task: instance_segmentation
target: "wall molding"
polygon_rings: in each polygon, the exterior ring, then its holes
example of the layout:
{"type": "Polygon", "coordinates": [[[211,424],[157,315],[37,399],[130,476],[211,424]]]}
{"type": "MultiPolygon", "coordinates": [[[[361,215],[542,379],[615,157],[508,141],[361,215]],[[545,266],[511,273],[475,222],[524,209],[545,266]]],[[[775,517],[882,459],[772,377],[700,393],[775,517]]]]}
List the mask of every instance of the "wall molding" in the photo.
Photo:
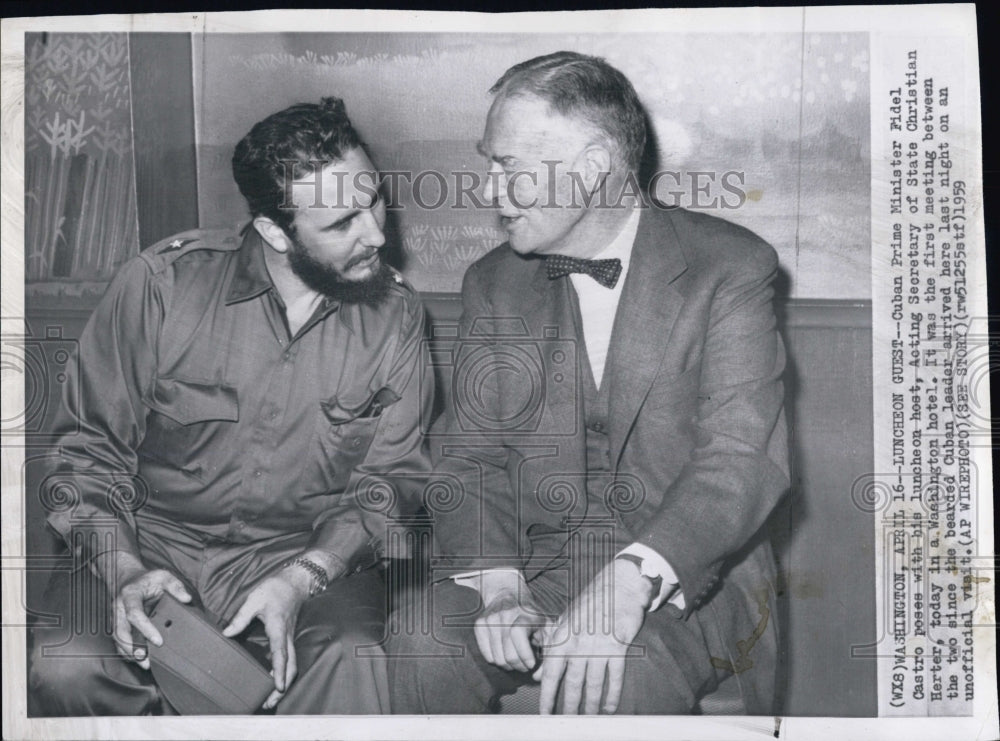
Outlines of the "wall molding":
{"type": "MultiPolygon", "coordinates": [[[[871,323],[872,304],[870,300],[853,299],[810,299],[793,298],[775,301],[780,325],[783,329],[820,328],[870,329],[871,323]]],[[[461,313],[461,297],[459,293],[420,293],[432,321],[456,321],[461,313]]]]}
{"type": "MultiPolygon", "coordinates": [[[[872,304],[870,300],[843,299],[805,299],[794,298],[775,302],[780,325],[784,329],[826,328],[871,329],[872,304]]],[[[25,303],[26,314],[31,318],[42,321],[64,319],[85,321],[99,301],[98,296],[91,292],[80,296],[56,295],[31,295],[29,285],[25,303]]],[[[419,292],[431,320],[437,322],[457,321],[461,313],[461,297],[459,293],[443,293],[419,292]]]]}

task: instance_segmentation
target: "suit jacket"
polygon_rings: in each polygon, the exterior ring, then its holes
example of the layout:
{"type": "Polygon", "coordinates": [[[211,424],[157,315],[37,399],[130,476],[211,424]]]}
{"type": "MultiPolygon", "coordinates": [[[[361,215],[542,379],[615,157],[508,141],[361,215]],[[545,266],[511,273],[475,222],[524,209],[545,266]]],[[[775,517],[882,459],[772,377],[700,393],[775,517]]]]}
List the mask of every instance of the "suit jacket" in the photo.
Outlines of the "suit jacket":
{"type": "Polygon", "coordinates": [[[462,484],[462,492],[434,511],[440,565],[464,569],[509,566],[521,569],[529,580],[558,562],[560,546],[585,517],[604,516],[614,523],[616,548],[638,541],[661,553],[675,570],[687,605],[681,618],[701,621],[715,667],[738,675],[747,708],[770,708],[777,649],[774,595],[775,565],[762,527],[788,486],[783,390],[784,347],[776,330],[771,284],[778,268],[775,251],[751,232],[707,214],[647,207],[643,210],[614,326],[603,382],[609,386],[610,464],[603,507],[588,501],[585,488],[586,442],[581,375],[585,368],[568,278],[548,280],[542,259],[518,256],[507,244],[494,249],[469,269],[463,283],[463,315],[457,348],[452,357],[448,404],[433,444],[438,471],[462,484]]]}

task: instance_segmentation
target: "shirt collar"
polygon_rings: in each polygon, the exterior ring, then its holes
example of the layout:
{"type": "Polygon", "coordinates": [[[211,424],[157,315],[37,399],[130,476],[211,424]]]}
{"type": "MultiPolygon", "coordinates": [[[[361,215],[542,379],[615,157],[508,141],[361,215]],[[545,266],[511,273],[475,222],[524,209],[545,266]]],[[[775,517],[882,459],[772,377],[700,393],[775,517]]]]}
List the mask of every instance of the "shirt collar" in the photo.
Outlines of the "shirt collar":
{"type": "Polygon", "coordinates": [[[249,225],[246,231],[235,259],[235,268],[232,274],[226,294],[226,305],[247,300],[258,296],[272,288],[273,284],[267,270],[264,260],[262,240],[256,229],[249,225]]]}
{"type": "MultiPolygon", "coordinates": [[[[252,299],[272,290],[274,298],[284,310],[284,303],[274,286],[265,263],[263,241],[256,229],[250,226],[245,233],[240,247],[235,256],[236,264],[229,283],[225,301],[227,305],[252,299]]],[[[341,302],[325,297],[317,313],[318,318],[322,318],[339,307],[341,302]]],[[[344,320],[345,326],[353,330],[348,321],[344,320]]]]}
{"type": "Polygon", "coordinates": [[[617,236],[591,259],[621,259],[622,269],[618,285],[622,285],[629,266],[633,246],[638,230],[641,208],[634,207],[617,236]]]}

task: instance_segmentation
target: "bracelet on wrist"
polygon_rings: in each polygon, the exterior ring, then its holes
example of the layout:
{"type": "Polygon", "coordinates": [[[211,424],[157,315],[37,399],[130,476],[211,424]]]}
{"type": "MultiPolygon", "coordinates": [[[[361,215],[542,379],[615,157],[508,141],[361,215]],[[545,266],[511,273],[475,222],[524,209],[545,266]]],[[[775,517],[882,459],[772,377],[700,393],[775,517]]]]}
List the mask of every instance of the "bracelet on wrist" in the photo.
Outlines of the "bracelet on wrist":
{"type": "Polygon", "coordinates": [[[310,582],[309,597],[313,597],[326,589],[329,582],[328,574],[324,568],[310,559],[300,556],[289,560],[284,565],[285,568],[293,566],[299,566],[306,570],[310,576],[310,582]]]}

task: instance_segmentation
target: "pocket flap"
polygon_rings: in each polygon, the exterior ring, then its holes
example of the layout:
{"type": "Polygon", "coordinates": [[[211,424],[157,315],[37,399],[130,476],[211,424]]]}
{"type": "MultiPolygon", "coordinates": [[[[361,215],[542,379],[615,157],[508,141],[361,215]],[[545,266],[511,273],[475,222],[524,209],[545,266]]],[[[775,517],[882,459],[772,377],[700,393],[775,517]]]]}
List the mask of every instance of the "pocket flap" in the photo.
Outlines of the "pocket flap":
{"type": "Polygon", "coordinates": [[[380,416],[385,408],[398,401],[401,397],[388,387],[383,387],[367,398],[357,403],[335,398],[320,401],[323,411],[330,423],[336,425],[343,424],[357,419],[376,418],[380,416]]]}
{"type": "Polygon", "coordinates": [[[236,422],[239,418],[238,411],[238,397],[235,387],[223,384],[185,380],[163,377],[156,380],[148,405],[153,410],[170,418],[183,425],[215,420],[236,422]]]}

